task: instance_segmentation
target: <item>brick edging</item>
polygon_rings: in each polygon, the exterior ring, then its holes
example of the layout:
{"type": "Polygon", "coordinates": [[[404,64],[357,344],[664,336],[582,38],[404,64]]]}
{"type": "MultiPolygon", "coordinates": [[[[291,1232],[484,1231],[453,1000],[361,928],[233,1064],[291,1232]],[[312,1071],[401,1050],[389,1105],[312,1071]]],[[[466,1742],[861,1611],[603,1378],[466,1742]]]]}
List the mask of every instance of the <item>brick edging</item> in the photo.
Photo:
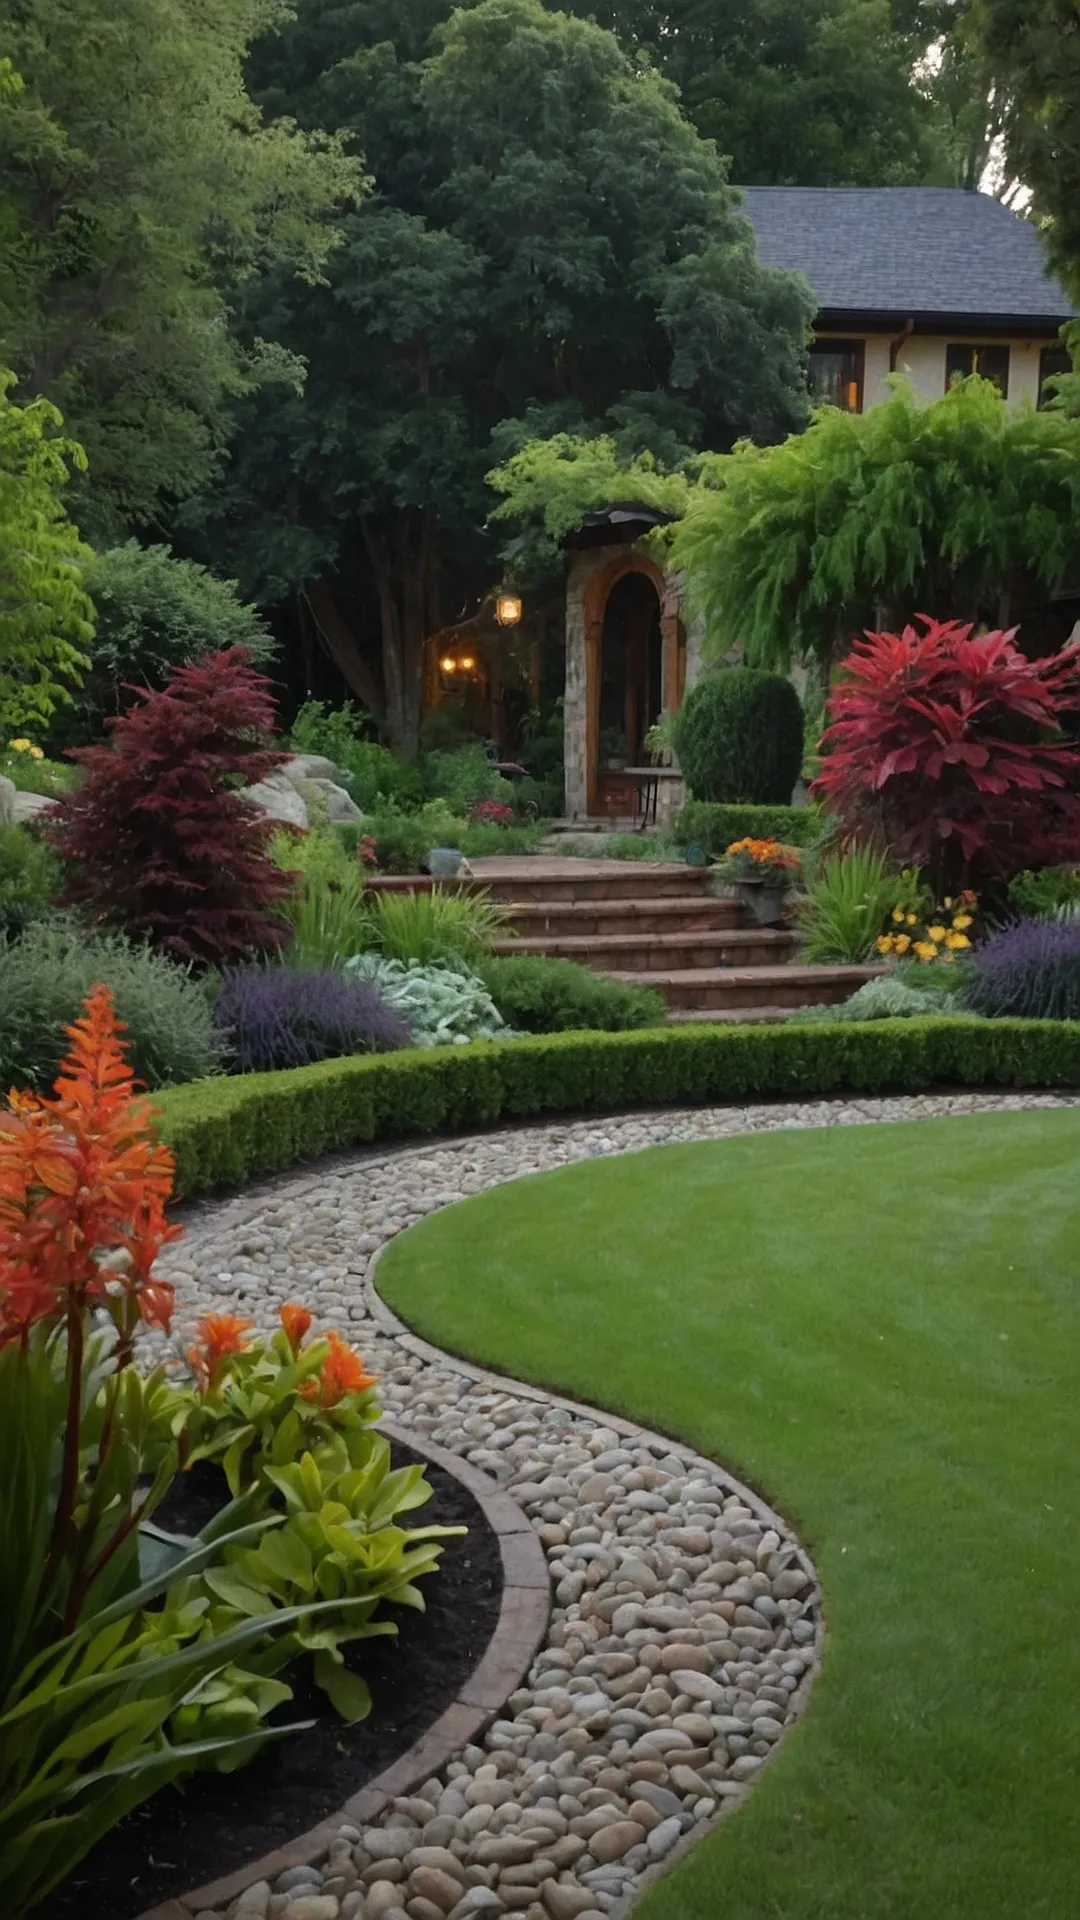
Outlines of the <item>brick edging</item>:
{"type": "Polygon", "coordinates": [[[273,1880],[289,1868],[313,1863],[337,1836],[342,1822],[360,1826],[375,1821],[392,1799],[403,1796],[437,1772],[466,1745],[476,1740],[523,1680],[545,1636],[551,1609],[551,1586],[545,1553],[528,1519],[515,1501],[486,1475],[448,1451],[390,1421],[381,1420],[378,1431],[452,1474],[473,1495],[498,1541],[504,1577],[499,1617],[486,1650],[450,1705],[405,1753],[331,1814],[293,1840],[203,1886],[144,1911],[137,1920],[192,1920],[192,1916],[226,1906],[256,1880],[273,1880]]]}

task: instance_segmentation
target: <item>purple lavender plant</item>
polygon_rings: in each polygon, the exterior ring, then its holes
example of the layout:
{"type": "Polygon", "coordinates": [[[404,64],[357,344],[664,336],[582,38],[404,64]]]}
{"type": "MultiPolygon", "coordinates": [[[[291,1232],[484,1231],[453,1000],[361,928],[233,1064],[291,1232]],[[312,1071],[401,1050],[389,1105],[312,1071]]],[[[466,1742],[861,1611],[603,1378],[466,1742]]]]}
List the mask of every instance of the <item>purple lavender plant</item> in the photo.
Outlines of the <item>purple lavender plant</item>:
{"type": "Polygon", "coordinates": [[[1022,921],[991,937],[972,952],[969,976],[963,989],[963,1002],[970,1011],[987,1016],[1053,1019],[1080,1019],[1080,924],[1022,921]]]}
{"type": "Polygon", "coordinates": [[[308,1065],[326,1058],[396,1049],[410,1044],[410,1026],[387,1007],[377,988],[367,983],[350,982],[334,971],[294,971],[272,964],[239,967],[223,974],[215,1008],[215,1023],[226,1046],[228,1070],[240,1074],[308,1065]]]}

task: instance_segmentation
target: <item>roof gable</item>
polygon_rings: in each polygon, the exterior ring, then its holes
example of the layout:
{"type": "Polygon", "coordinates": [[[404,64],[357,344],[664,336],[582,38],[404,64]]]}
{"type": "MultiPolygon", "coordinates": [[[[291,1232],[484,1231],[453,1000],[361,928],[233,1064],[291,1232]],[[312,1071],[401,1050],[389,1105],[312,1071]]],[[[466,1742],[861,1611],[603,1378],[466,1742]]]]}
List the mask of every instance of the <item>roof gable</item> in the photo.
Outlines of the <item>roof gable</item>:
{"type": "Polygon", "coordinates": [[[822,312],[899,315],[1039,319],[1058,325],[1078,311],[1058,281],[1046,272],[1042,243],[1034,225],[986,194],[946,188],[818,188],[752,187],[743,189],[746,211],[756,230],[758,255],[764,264],[800,271],[808,279],[822,312]]]}

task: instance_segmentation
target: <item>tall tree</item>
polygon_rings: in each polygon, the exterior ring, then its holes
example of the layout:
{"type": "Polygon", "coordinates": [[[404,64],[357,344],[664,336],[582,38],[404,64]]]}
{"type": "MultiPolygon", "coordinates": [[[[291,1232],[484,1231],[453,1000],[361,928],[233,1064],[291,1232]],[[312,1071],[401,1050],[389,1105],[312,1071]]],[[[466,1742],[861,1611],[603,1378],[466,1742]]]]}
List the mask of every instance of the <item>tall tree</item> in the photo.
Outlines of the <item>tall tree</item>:
{"type": "Polygon", "coordinates": [[[624,44],[648,56],[679,87],[685,109],[702,134],[715,140],[721,153],[730,156],[730,178],[737,183],[802,185],[901,184],[921,181],[936,160],[934,113],[916,79],[916,64],[939,29],[938,0],[575,0],[574,10],[614,30],[624,44]]]}
{"type": "Polygon", "coordinates": [[[18,374],[20,394],[54,400],[87,451],[98,517],[113,528],[156,520],[164,506],[205,482],[224,431],[226,399],[256,379],[271,350],[254,341],[243,354],[229,332],[222,288],[277,261],[307,278],[318,276],[336,236],[334,211],[357,194],[363,170],[334,137],[264,120],[245,91],[242,64],[249,42],[283,16],[277,0],[7,0],[0,92],[0,349],[18,374]]]}
{"type": "Polygon", "coordinates": [[[1080,299],[1080,17],[1075,0],[960,0],[956,31],[986,62],[1002,121],[1002,139],[1010,170],[1031,189],[1035,213],[1044,219],[1052,261],[1080,299]]]}
{"type": "Polygon", "coordinates": [[[243,537],[224,553],[247,590],[272,599],[300,582],[349,685],[373,708],[389,737],[409,750],[418,735],[424,639],[495,567],[494,542],[486,542],[483,476],[493,457],[552,425],[588,431],[613,423],[636,444],[727,445],[744,430],[767,439],[801,422],[805,406],[802,350],[813,302],[801,280],[757,265],[750,226],[738,212],[715,151],[684,118],[666,81],[634,64],[609,32],[531,0],[487,0],[457,12],[428,40],[419,29],[443,11],[432,2],[399,21],[384,0],[306,0],[293,24],[255,53],[251,82],[264,103],[351,134],[365,152],[376,183],[370,200],[345,222],[346,242],[328,261],[326,286],[301,287],[271,275],[243,303],[246,338],[268,333],[310,362],[304,394],[257,398],[242,408],[230,482],[210,502],[218,554],[231,524],[243,537]]]}

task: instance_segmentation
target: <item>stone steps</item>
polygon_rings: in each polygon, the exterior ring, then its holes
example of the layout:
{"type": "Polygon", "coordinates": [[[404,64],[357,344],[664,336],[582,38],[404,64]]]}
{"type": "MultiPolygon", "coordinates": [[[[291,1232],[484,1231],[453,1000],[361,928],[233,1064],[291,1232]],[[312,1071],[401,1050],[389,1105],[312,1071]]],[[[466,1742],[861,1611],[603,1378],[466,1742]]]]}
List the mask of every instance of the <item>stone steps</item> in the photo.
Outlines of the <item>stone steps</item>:
{"type": "Polygon", "coordinates": [[[597,970],[647,974],[721,968],[750,968],[784,961],[796,951],[798,943],[795,933],[767,928],[743,927],[656,932],[642,931],[549,936],[526,932],[522,938],[496,941],[493,949],[496,953],[512,955],[525,950],[533,954],[575,960],[597,970]]]}
{"type": "MultiPolygon", "coordinates": [[[[750,1008],[790,1008],[810,1004],[835,1003],[846,999],[864,982],[883,970],[876,966],[809,966],[796,963],[739,967],[705,967],[649,972],[648,983],[664,994],[672,1008],[725,1012],[750,1008]]],[[[609,977],[630,984],[641,984],[642,973],[631,970],[602,969],[609,977]]]]}
{"type": "Polygon", "coordinates": [[[532,947],[538,940],[629,935],[633,936],[696,933],[710,934],[721,929],[741,929],[747,924],[744,911],[739,901],[700,893],[635,899],[550,901],[524,900],[513,902],[513,924],[532,947]]]}

